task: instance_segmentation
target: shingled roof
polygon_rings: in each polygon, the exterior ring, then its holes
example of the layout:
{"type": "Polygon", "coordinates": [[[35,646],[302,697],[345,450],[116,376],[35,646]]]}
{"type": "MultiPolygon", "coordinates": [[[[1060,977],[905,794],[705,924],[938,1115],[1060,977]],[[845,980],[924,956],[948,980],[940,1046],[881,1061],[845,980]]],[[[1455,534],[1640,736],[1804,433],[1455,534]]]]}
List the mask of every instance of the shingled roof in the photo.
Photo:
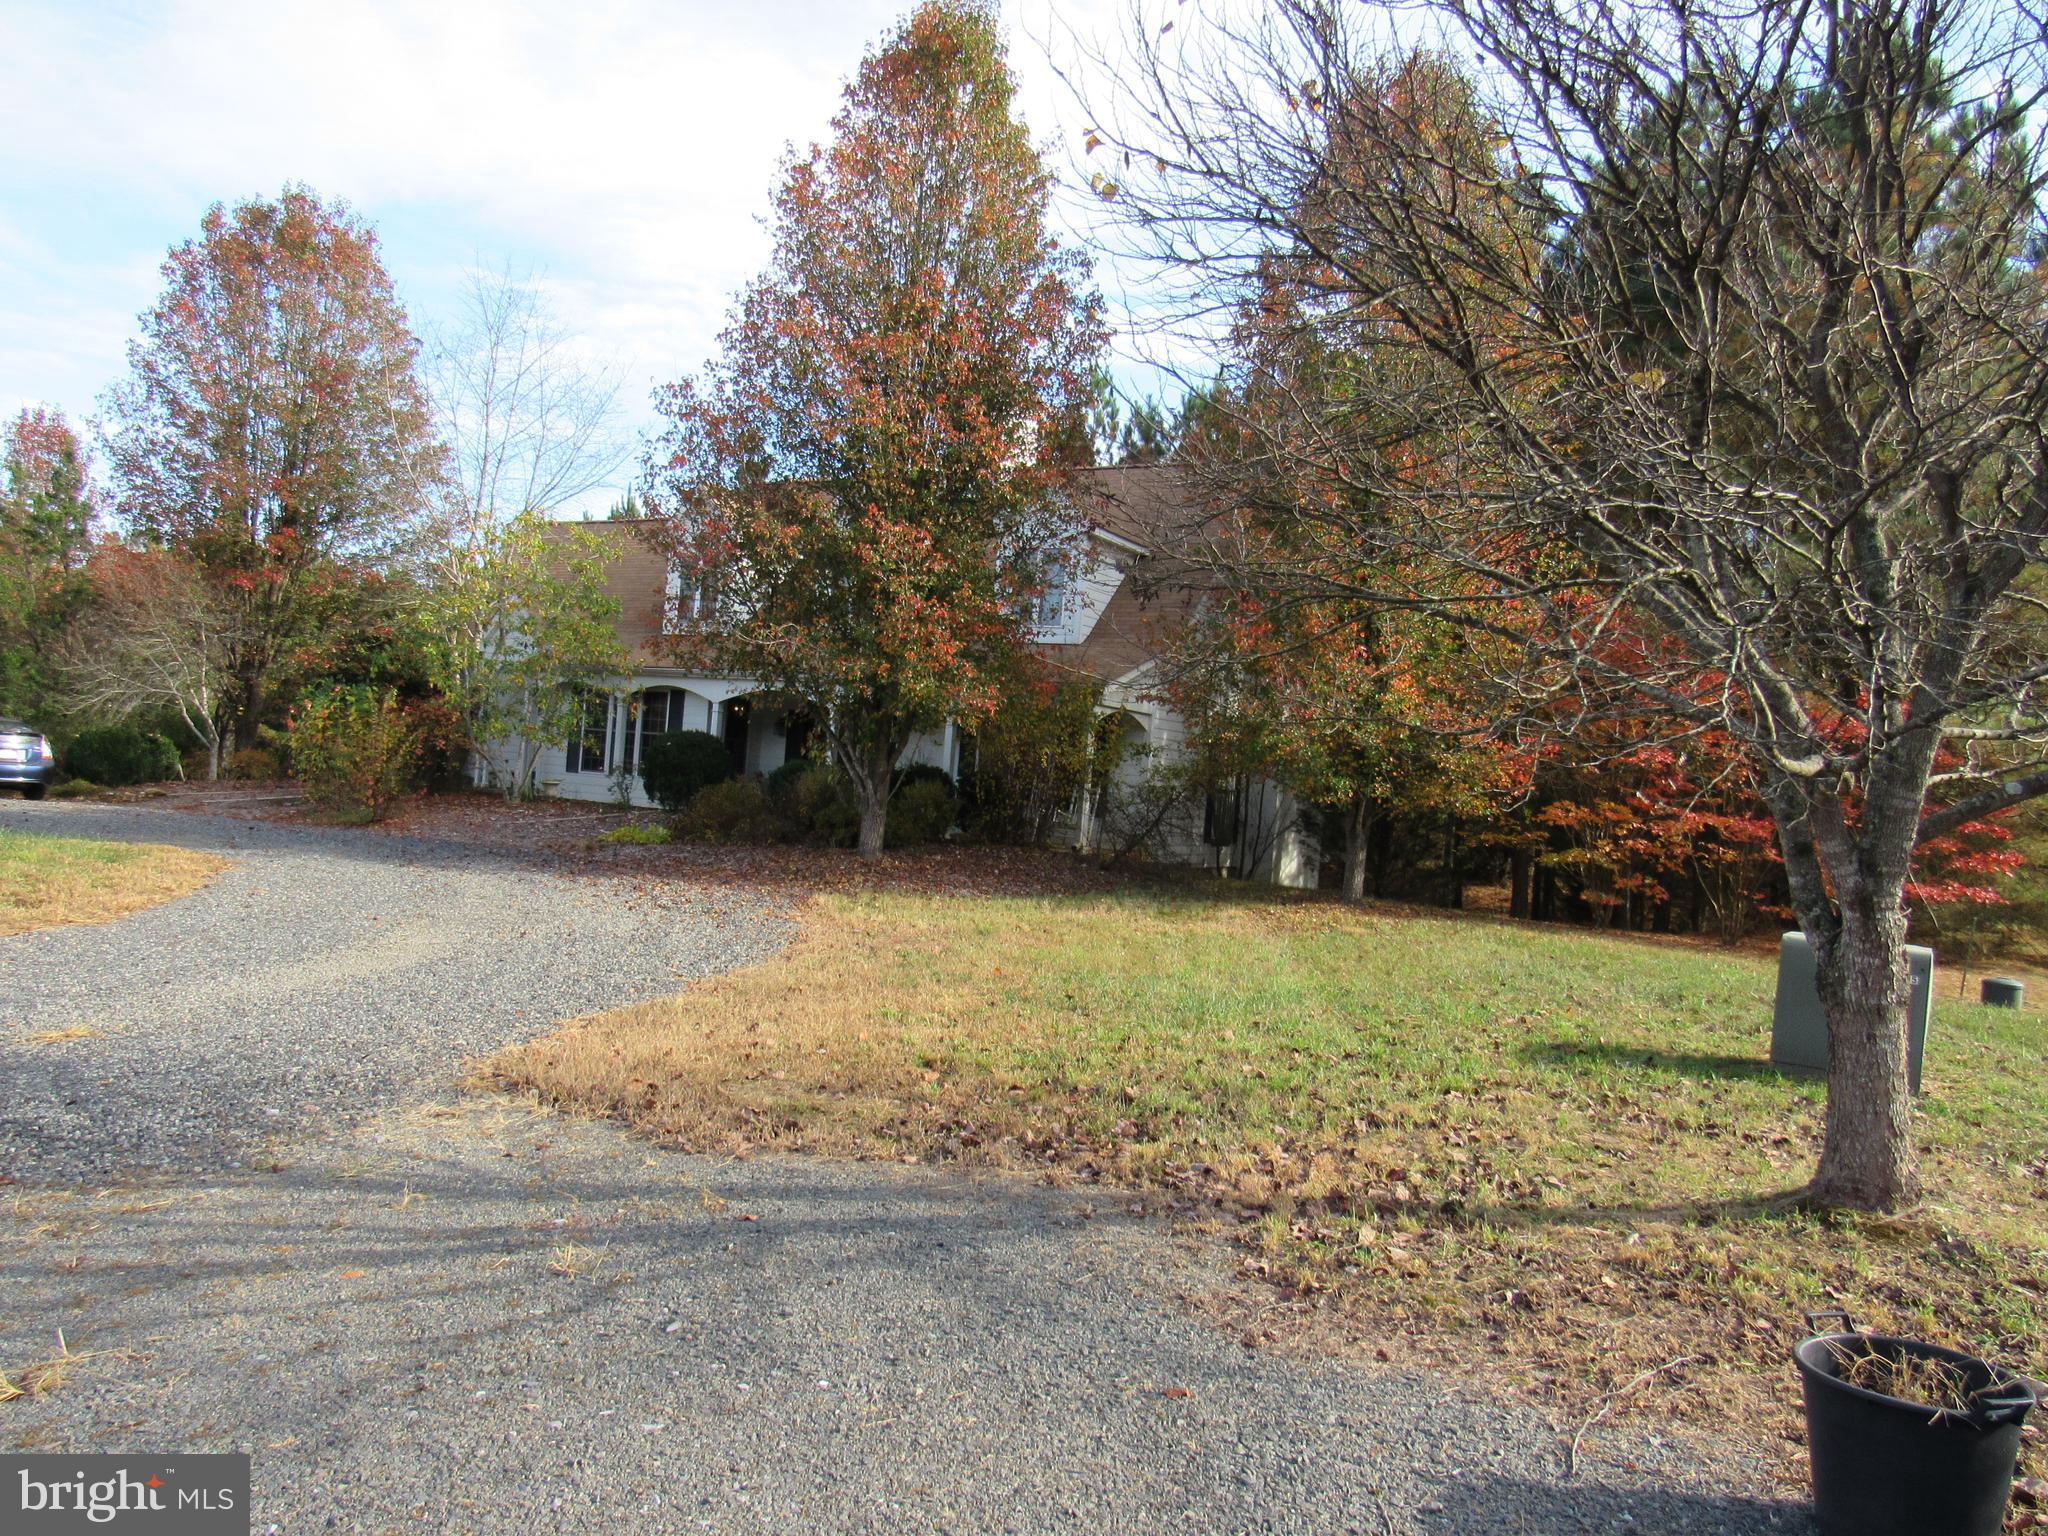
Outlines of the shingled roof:
{"type": "MultiPolygon", "coordinates": [[[[1172,594],[1150,601],[1141,598],[1139,588],[1145,565],[1188,511],[1182,475],[1169,465],[1094,467],[1075,475],[1075,508],[1089,524],[1128,547],[1132,565],[1088,635],[1078,644],[1045,645],[1038,648],[1052,663],[1107,681],[1124,675],[1157,653],[1153,635],[1162,618],[1170,620],[1186,606],[1172,594]]],[[[658,520],[641,518],[563,524],[610,539],[616,552],[606,570],[606,591],[620,603],[619,634],[637,664],[675,666],[663,632],[668,574],[667,557],[649,534],[658,520]]]]}

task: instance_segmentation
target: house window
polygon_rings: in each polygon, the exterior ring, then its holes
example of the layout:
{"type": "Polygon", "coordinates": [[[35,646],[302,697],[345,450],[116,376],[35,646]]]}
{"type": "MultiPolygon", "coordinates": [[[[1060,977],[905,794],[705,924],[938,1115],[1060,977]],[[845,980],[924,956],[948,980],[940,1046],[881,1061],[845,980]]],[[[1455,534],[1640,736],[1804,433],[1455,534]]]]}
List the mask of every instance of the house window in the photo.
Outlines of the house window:
{"type": "Polygon", "coordinates": [[[665,591],[668,612],[677,623],[691,623],[706,617],[709,607],[706,583],[700,578],[689,577],[680,567],[671,565],[668,572],[665,591]]]}
{"type": "Polygon", "coordinates": [[[612,701],[607,694],[591,693],[584,697],[577,727],[567,746],[565,768],[568,773],[607,772],[607,745],[612,701]]]}
{"type": "Polygon", "coordinates": [[[684,706],[685,696],[681,690],[662,688],[647,691],[643,696],[641,721],[643,737],[684,729],[684,706]]]}
{"type": "Polygon", "coordinates": [[[1073,595],[1073,575],[1062,563],[1047,574],[1043,588],[1036,601],[1032,618],[1034,626],[1042,637],[1050,637],[1064,630],[1073,595]]]}
{"type": "Polygon", "coordinates": [[[1202,838],[1204,843],[1214,846],[1227,846],[1235,843],[1239,835],[1240,809],[1240,795],[1238,786],[1234,785],[1229,789],[1209,791],[1205,799],[1202,838]]]}
{"type": "Polygon", "coordinates": [[[681,689],[656,688],[645,691],[639,698],[638,726],[629,745],[629,751],[635,771],[639,771],[642,745],[647,738],[656,735],[686,729],[685,717],[686,695],[681,689]]]}

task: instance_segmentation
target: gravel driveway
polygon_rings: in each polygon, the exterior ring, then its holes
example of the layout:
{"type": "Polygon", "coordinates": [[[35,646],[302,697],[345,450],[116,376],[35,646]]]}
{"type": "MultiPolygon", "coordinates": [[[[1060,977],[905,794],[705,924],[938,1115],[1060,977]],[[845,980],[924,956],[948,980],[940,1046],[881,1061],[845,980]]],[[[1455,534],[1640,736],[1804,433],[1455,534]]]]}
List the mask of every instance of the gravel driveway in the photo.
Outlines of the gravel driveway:
{"type": "Polygon", "coordinates": [[[64,927],[0,940],[0,1171],[21,1178],[90,1178],[137,1167],[214,1169],[263,1159],[271,1147],[346,1126],[367,1112],[407,1097],[447,1092],[462,1061],[546,1029],[554,1020],[677,990],[685,981],[759,957],[777,945],[785,927],[745,893],[549,871],[533,861],[461,843],[134,808],[35,804],[0,800],[0,827],[168,843],[227,855],[235,864],[204,891],[110,925],[64,927]],[[33,1035],[83,1026],[93,1035],[32,1045],[33,1035]]]}
{"type": "Polygon", "coordinates": [[[206,892],[114,925],[0,941],[10,1019],[0,1149],[20,1183],[0,1197],[0,1369],[48,1356],[59,1331],[81,1358],[60,1390],[0,1407],[5,1449],[245,1450],[254,1456],[253,1531],[1195,1533],[1806,1533],[1804,1511],[1760,1494],[1766,1470],[1729,1446],[1665,1439],[1639,1423],[1599,1430],[1564,1481],[1561,1430],[1526,1405],[1390,1367],[1304,1362],[1241,1345],[1194,1304],[1235,1286],[1225,1255],[1105,1199],[932,1170],[771,1158],[719,1161],[666,1152],[601,1125],[448,1090],[456,1062],[509,1036],[763,952],[781,933],[760,903],[706,886],[620,892],[453,846],[122,811],[6,807],[0,823],[215,847],[243,861],[206,892]],[[99,1036],[53,1046],[21,1045],[24,996],[37,1029],[73,1019],[109,1026],[99,1036]],[[123,1163],[177,1170],[108,1178],[123,1163]]]}

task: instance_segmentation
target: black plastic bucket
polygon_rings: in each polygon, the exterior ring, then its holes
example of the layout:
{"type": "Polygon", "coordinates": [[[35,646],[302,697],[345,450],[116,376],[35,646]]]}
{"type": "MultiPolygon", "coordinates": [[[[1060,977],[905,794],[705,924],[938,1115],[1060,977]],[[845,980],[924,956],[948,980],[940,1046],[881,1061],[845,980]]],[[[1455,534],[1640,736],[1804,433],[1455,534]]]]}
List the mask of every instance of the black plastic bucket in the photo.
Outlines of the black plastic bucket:
{"type": "Polygon", "coordinates": [[[2015,1471],[2023,1419],[2037,1400],[2035,1387],[1982,1360],[1921,1341],[1850,1331],[1807,1338],[1793,1352],[1803,1383],[1817,1523],[1824,1536],[1996,1536],[2001,1529],[2015,1471]],[[1837,1373],[1841,1353],[1851,1358],[1874,1353],[1946,1360],[1964,1371],[1972,1395],[1970,1412],[1946,1412],[1876,1393],[1841,1380],[1837,1373]]]}

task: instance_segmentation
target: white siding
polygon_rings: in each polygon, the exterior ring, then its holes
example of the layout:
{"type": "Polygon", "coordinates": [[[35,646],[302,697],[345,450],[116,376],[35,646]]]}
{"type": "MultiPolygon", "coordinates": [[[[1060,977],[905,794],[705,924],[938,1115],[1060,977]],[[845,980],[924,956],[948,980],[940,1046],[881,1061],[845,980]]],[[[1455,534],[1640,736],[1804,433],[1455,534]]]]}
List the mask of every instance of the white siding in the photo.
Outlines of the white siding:
{"type": "Polygon", "coordinates": [[[1034,640],[1047,644],[1078,645],[1087,639],[1122,582],[1132,555],[1099,535],[1091,537],[1076,566],[1064,572],[1047,596],[1048,607],[1057,601],[1057,610],[1034,627],[1034,640]]]}

